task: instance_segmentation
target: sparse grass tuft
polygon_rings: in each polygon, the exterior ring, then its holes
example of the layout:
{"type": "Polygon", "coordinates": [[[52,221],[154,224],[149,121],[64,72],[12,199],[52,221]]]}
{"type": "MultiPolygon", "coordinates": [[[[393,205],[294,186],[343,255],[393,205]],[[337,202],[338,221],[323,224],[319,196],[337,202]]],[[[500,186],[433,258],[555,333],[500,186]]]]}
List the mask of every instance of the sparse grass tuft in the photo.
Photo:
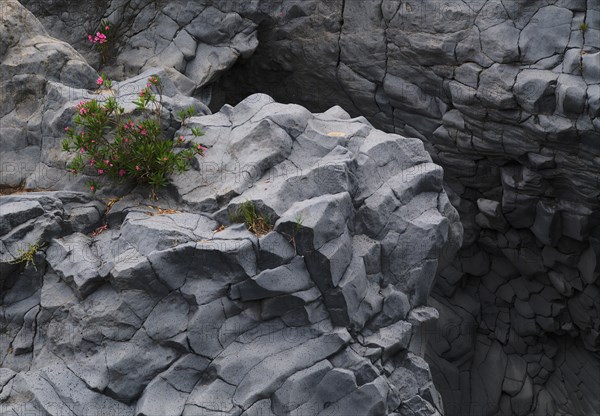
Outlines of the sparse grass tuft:
{"type": "Polygon", "coordinates": [[[295,251],[296,249],[297,251],[296,242],[296,237],[297,235],[300,231],[302,227],[303,222],[303,218],[299,215],[300,216],[296,217],[292,236],[287,236],[289,237],[289,241],[292,245],[295,251]]]}
{"type": "Polygon", "coordinates": [[[295,227],[294,234],[297,234],[300,230],[302,226],[303,222],[303,219],[301,215],[298,215],[296,218],[295,223],[295,227]]]}
{"type": "Polygon", "coordinates": [[[273,227],[270,217],[266,214],[259,212],[259,211],[253,201],[246,201],[238,206],[234,212],[229,211],[229,220],[234,223],[244,223],[250,231],[258,236],[263,236],[271,231],[273,227]]]}
{"type": "Polygon", "coordinates": [[[585,33],[588,30],[589,26],[587,23],[583,22],[579,25],[579,29],[583,32],[585,33]]]}

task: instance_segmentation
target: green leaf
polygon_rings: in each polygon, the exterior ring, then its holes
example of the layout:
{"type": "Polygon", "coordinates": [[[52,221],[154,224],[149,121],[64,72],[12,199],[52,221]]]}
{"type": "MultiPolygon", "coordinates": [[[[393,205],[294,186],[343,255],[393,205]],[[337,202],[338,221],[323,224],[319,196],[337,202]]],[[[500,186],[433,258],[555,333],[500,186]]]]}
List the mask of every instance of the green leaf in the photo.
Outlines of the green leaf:
{"type": "Polygon", "coordinates": [[[187,117],[186,111],[185,111],[182,109],[177,113],[179,120],[182,124],[184,123],[187,117]]]}
{"type": "Polygon", "coordinates": [[[192,134],[196,137],[200,137],[204,135],[204,132],[198,127],[193,127],[195,128],[191,128],[191,130],[192,134]]]}

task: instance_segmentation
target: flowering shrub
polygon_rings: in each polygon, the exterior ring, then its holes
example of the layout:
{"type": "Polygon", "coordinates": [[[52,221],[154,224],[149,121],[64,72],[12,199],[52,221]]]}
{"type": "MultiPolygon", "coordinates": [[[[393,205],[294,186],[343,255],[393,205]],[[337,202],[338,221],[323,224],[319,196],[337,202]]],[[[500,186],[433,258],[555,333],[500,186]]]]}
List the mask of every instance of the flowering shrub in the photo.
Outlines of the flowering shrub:
{"type": "MultiPolygon", "coordinates": [[[[94,99],[80,102],[76,107],[77,112],[73,120],[76,126],[64,128],[68,137],[63,141],[63,150],[75,154],[67,168],[74,174],[89,173],[115,180],[132,179],[141,184],[149,184],[153,191],[168,184],[168,176],[175,172],[180,173],[190,168],[190,163],[195,155],[204,156],[205,148],[201,145],[190,142],[183,136],[173,139],[165,138],[161,123],[162,97],[162,84],[159,77],[152,75],[134,103],[143,116],[136,120],[124,116],[124,110],[112,95],[103,102],[94,99]]],[[[194,113],[193,107],[179,112],[178,116],[183,126],[194,113]]],[[[102,76],[97,81],[97,85],[110,89],[113,84],[102,76]]],[[[98,189],[98,181],[89,181],[88,186],[93,193],[98,189]]],[[[191,128],[192,133],[196,138],[204,135],[199,128],[191,128]]]]}
{"type": "Polygon", "coordinates": [[[111,30],[111,24],[106,20],[102,20],[99,28],[94,35],[88,33],[88,39],[90,43],[94,45],[96,49],[100,52],[103,62],[107,62],[109,57],[112,40],[110,32],[111,30]]]}

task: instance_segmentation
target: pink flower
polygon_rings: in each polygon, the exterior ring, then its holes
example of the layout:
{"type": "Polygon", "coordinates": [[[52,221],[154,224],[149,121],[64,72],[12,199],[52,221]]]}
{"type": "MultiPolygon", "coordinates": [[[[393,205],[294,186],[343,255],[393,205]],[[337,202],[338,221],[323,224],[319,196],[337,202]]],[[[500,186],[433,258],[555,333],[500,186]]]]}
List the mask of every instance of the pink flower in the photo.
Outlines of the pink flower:
{"type": "Polygon", "coordinates": [[[182,134],[180,137],[179,135],[179,141],[182,142],[186,139],[185,138],[182,134]]]}
{"type": "Polygon", "coordinates": [[[128,138],[124,138],[124,142],[127,143],[129,142],[128,138]]]}
{"type": "Polygon", "coordinates": [[[108,165],[111,167],[113,167],[113,164],[111,163],[108,165]]]}
{"type": "Polygon", "coordinates": [[[104,172],[104,170],[102,169],[98,169],[98,172],[101,176],[104,172]]]}
{"type": "Polygon", "coordinates": [[[81,137],[84,137],[85,133],[85,132],[82,131],[81,133],[81,137]]]}
{"type": "Polygon", "coordinates": [[[95,186],[91,185],[90,188],[91,191],[93,192],[95,190],[95,186]]]}
{"type": "Polygon", "coordinates": [[[168,159],[169,158],[165,157],[164,156],[163,161],[167,161],[168,159]]]}
{"type": "Polygon", "coordinates": [[[82,108],[79,109],[79,114],[82,115],[86,114],[87,112],[87,110],[86,109],[82,107],[82,108]]]}
{"type": "Polygon", "coordinates": [[[94,41],[93,36],[90,34],[88,34],[88,38],[91,43],[95,42],[94,41]]]}
{"type": "Polygon", "coordinates": [[[106,42],[107,40],[107,39],[106,35],[102,34],[101,32],[97,32],[94,38],[93,39],[93,43],[98,43],[102,44],[106,42]]]}
{"type": "Polygon", "coordinates": [[[95,140],[91,140],[91,143],[95,143],[95,140]]]}
{"type": "Polygon", "coordinates": [[[105,28],[105,30],[110,30],[110,26],[108,25],[106,25],[105,28]]]}
{"type": "Polygon", "coordinates": [[[123,169],[120,169],[118,173],[121,177],[125,175],[126,173],[127,172],[123,169]]]}
{"type": "Polygon", "coordinates": [[[102,77],[103,76],[101,76],[97,79],[96,84],[100,86],[101,85],[105,82],[104,81],[102,77]]]}
{"type": "Polygon", "coordinates": [[[135,125],[132,120],[131,122],[130,120],[129,124],[130,128],[133,128],[135,125]]]}
{"type": "Polygon", "coordinates": [[[82,147],[80,150],[80,153],[84,153],[85,152],[85,148],[82,147]]]}
{"type": "Polygon", "coordinates": [[[64,130],[65,131],[69,131],[69,127],[65,127],[64,130]]]}
{"type": "Polygon", "coordinates": [[[138,172],[140,169],[140,167],[136,165],[135,168],[138,172]]]}
{"type": "Polygon", "coordinates": [[[144,129],[142,129],[140,133],[144,136],[148,135],[147,134],[147,131],[144,129]]]}

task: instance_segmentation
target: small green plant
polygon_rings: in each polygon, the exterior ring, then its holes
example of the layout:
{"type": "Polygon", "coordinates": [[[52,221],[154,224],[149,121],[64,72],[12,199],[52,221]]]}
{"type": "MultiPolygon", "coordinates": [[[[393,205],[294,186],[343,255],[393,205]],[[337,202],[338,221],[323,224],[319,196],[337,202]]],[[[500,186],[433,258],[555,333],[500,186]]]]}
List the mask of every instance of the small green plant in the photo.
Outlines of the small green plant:
{"type": "Polygon", "coordinates": [[[303,219],[300,214],[295,218],[294,228],[291,236],[287,236],[289,237],[289,241],[293,246],[294,250],[296,250],[296,237],[300,231],[302,227],[303,221],[303,219]]]}
{"type": "Polygon", "coordinates": [[[113,28],[111,23],[107,20],[101,20],[99,27],[94,35],[88,33],[88,39],[91,44],[97,49],[100,54],[102,59],[102,63],[106,63],[110,58],[111,51],[114,43],[114,37],[111,32],[113,28]]]}
{"type": "MultiPolygon", "coordinates": [[[[183,135],[176,138],[166,138],[161,124],[162,98],[163,84],[158,76],[152,76],[137,98],[133,103],[142,115],[135,120],[124,116],[125,110],[111,94],[102,102],[97,100],[81,101],[76,108],[77,112],[73,119],[75,126],[65,128],[67,137],[63,142],[63,150],[75,155],[67,166],[72,174],[86,173],[115,180],[132,179],[137,183],[150,185],[154,196],[157,188],[168,185],[168,176],[176,172],[180,173],[189,169],[192,159],[197,155],[204,156],[205,147],[187,140],[183,135]]],[[[179,112],[180,121],[183,127],[194,114],[193,107],[179,112]]],[[[102,76],[97,80],[98,87],[111,89],[112,83],[102,76]]],[[[93,193],[99,188],[96,180],[90,180],[87,184],[93,193]]],[[[204,133],[195,127],[192,131],[193,137],[200,137],[204,133]]]]}
{"type": "Polygon", "coordinates": [[[589,26],[587,23],[583,22],[579,25],[579,29],[584,33],[588,30],[589,26]]]}
{"type": "Polygon", "coordinates": [[[17,249],[18,257],[8,262],[8,264],[20,264],[25,263],[26,268],[29,264],[33,265],[34,269],[37,270],[34,260],[35,254],[45,245],[41,242],[37,242],[32,244],[30,243],[26,249],[17,249]]]}
{"type": "Polygon", "coordinates": [[[303,219],[301,215],[299,213],[295,220],[295,233],[296,235],[299,231],[303,223],[303,219]]]}
{"type": "Polygon", "coordinates": [[[229,220],[234,223],[244,223],[248,229],[250,231],[259,236],[265,235],[272,230],[272,223],[269,216],[260,212],[252,201],[245,201],[236,208],[233,212],[229,211],[229,220]]]}
{"type": "Polygon", "coordinates": [[[297,236],[300,232],[302,228],[303,220],[302,215],[298,214],[293,224],[293,228],[290,230],[291,234],[286,233],[280,230],[279,231],[281,234],[287,237],[288,241],[293,247],[296,252],[297,250],[297,245],[296,238],[297,236]]]}

